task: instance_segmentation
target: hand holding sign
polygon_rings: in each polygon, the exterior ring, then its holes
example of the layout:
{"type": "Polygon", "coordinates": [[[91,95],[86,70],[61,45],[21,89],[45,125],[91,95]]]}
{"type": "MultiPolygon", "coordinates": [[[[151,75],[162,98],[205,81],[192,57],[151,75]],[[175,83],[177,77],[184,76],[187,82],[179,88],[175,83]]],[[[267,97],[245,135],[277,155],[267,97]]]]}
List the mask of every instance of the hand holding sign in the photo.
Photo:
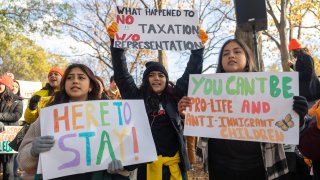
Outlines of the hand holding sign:
{"type": "Polygon", "coordinates": [[[53,147],[55,141],[53,137],[54,136],[39,136],[41,137],[37,137],[33,140],[32,145],[31,151],[31,155],[35,157],[38,157],[40,153],[48,151],[53,147]]]}
{"type": "Polygon", "coordinates": [[[118,28],[116,23],[114,20],[111,25],[107,27],[107,31],[110,38],[113,39],[114,39],[115,33],[118,32],[118,28]]]}
{"type": "Polygon", "coordinates": [[[116,160],[112,160],[108,165],[108,170],[107,168],[108,173],[113,174],[118,172],[119,171],[125,170],[124,169],[120,160],[114,159],[116,160]]]}
{"type": "Polygon", "coordinates": [[[207,42],[208,38],[208,36],[206,32],[202,29],[200,29],[198,37],[199,37],[203,45],[207,42]]]}
{"type": "Polygon", "coordinates": [[[303,123],[304,117],[307,114],[308,110],[308,104],[306,98],[302,96],[294,96],[293,99],[294,99],[293,104],[293,109],[299,116],[300,124],[301,126],[304,122],[303,123]]]}
{"type": "Polygon", "coordinates": [[[191,101],[189,97],[185,96],[179,101],[178,106],[178,110],[181,116],[182,114],[183,118],[185,115],[186,107],[190,106],[191,105],[191,101]]]}

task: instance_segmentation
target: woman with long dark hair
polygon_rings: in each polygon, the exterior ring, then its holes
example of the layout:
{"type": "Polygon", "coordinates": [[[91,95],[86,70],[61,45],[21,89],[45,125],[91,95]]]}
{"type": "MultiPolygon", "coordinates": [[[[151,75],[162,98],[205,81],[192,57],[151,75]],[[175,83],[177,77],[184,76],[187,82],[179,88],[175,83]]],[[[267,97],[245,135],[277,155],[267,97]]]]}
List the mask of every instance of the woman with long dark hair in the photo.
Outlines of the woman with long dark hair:
{"type": "MultiPolygon", "coordinates": [[[[19,97],[14,95],[12,91],[13,89],[13,81],[11,77],[7,76],[3,76],[1,77],[0,78],[0,131],[4,131],[5,126],[11,125],[15,125],[22,115],[23,109],[22,101],[18,99],[20,98],[19,97]]],[[[3,180],[13,179],[14,178],[14,174],[13,170],[14,162],[13,154],[1,154],[0,156],[0,160],[2,164],[3,170],[3,180]]]]}
{"type": "MultiPolygon", "coordinates": [[[[64,75],[61,80],[60,89],[51,99],[47,106],[51,106],[57,104],[73,102],[95,100],[100,100],[100,86],[91,70],[86,66],[82,64],[71,64],[66,70],[64,75]]],[[[53,136],[41,136],[40,125],[40,119],[38,119],[33,123],[32,123],[19,149],[18,159],[21,169],[26,172],[23,179],[32,179],[36,172],[40,153],[48,151],[52,148],[55,142],[53,136]]],[[[56,179],[77,180],[96,180],[100,179],[121,180],[129,180],[129,172],[122,167],[121,161],[117,160],[113,160],[109,165],[108,171],[106,170],[73,175],[62,177],[56,179]],[[108,172],[112,171],[112,173],[108,172]]]]}
{"type": "MultiPolygon", "coordinates": [[[[233,179],[242,180],[267,180],[276,179],[289,172],[287,161],[285,154],[283,145],[281,144],[246,141],[209,138],[207,142],[207,149],[208,147],[207,155],[209,178],[211,180],[235,180],[233,179]]],[[[256,68],[252,54],[247,45],[243,41],[236,39],[230,39],[223,44],[219,56],[217,69],[216,73],[256,72],[256,68]]],[[[303,119],[307,112],[307,102],[305,98],[300,96],[293,96],[293,110],[297,112],[300,118],[300,121],[302,125],[305,119],[303,119]]],[[[179,103],[179,112],[183,113],[190,104],[190,99],[187,97],[183,97],[179,103]]]]}
{"type": "MultiPolygon", "coordinates": [[[[117,27],[115,23],[108,27],[108,32],[111,39],[111,54],[114,71],[114,79],[119,89],[123,99],[140,99],[144,100],[146,110],[148,117],[151,130],[155,144],[158,157],[158,160],[147,164],[143,164],[138,167],[137,179],[142,180],[147,180],[160,179],[164,180],[175,179],[186,179],[186,172],[190,167],[185,145],[185,141],[182,130],[183,128],[182,122],[178,119],[177,102],[182,96],[187,94],[188,89],[189,75],[192,74],[198,74],[202,72],[203,56],[204,48],[196,50],[192,50],[189,61],[182,77],[178,79],[176,85],[170,82],[168,72],[160,62],[150,62],[146,63],[146,69],[143,74],[142,84],[139,88],[135,83],[133,78],[128,71],[124,49],[116,48],[113,47],[113,43],[114,33],[117,32],[117,27]]],[[[204,31],[199,31],[204,38],[203,45],[207,39],[207,37],[204,31]]]]}

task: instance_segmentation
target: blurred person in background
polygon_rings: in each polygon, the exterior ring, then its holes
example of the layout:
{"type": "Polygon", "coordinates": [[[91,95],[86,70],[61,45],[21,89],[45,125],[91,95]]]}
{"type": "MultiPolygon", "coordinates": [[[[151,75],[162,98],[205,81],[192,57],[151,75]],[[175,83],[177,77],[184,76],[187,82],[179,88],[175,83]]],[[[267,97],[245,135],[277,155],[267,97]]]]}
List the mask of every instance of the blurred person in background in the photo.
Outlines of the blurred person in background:
{"type": "Polygon", "coordinates": [[[39,111],[43,106],[44,108],[46,104],[50,98],[54,93],[54,92],[58,91],[60,86],[60,82],[64,72],[62,69],[55,67],[56,68],[51,68],[49,72],[48,73],[48,83],[40,90],[33,94],[29,101],[28,105],[24,114],[25,121],[30,124],[34,122],[37,119],[39,115],[39,111]]]}
{"type": "MultiPolygon", "coordinates": [[[[5,130],[5,126],[12,125],[16,125],[17,121],[21,118],[23,110],[23,105],[21,100],[19,100],[19,97],[13,94],[13,79],[9,76],[5,75],[0,77],[0,132],[4,131],[5,130]]],[[[10,180],[14,179],[14,174],[13,170],[14,162],[13,154],[0,154],[0,161],[2,164],[3,180],[10,180]]]]}

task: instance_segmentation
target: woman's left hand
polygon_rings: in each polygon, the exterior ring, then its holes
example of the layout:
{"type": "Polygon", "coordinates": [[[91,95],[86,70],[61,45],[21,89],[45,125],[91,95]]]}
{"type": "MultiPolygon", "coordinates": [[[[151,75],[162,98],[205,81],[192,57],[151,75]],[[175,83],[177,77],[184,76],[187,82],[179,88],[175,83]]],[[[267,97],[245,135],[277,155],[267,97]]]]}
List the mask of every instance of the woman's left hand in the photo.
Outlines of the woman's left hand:
{"type": "Polygon", "coordinates": [[[185,113],[186,107],[190,106],[191,102],[190,98],[186,96],[185,96],[179,101],[178,106],[178,110],[180,114],[180,115],[184,117],[185,115],[185,113]]]}

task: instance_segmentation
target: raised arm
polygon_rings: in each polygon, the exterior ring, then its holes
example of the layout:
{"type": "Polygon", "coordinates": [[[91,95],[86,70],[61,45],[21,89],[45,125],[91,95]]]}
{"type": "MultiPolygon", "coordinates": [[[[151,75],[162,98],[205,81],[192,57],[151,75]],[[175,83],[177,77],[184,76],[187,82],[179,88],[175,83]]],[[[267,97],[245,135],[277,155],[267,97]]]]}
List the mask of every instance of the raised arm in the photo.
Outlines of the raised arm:
{"type": "Polygon", "coordinates": [[[120,48],[114,48],[113,46],[114,42],[114,38],[115,32],[119,31],[118,30],[115,21],[113,24],[109,26],[107,30],[111,41],[110,50],[111,48],[111,55],[112,63],[114,71],[114,79],[119,89],[123,99],[135,99],[137,96],[139,90],[138,89],[135,83],[133,78],[130,74],[128,70],[127,65],[125,54],[125,50],[120,48]]]}
{"type": "MultiPolygon", "coordinates": [[[[177,97],[181,98],[184,96],[186,96],[188,91],[189,75],[192,74],[200,74],[202,73],[203,63],[204,57],[203,59],[204,48],[203,46],[203,48],[196,50],[192,50],[191,53],[187,66],[182,76],[182,77],[177,80],[175,92],[177,97]]],[[[206,33],[203,29],[200,29],[199,34],[199,36],[198,36],[202,43],[204,45],[208,39],[208,35],[206,33]]]]}
{"type": "Polygon", "coordinates": [[[112,63],[114,71],[114,79],[119,89],[123,99],[134,99],[136,98],[138,93],[138,89],[135,83],[133,78],[129,73],[126,60],[125,53],[124,49],[116,48],[112,47],[113,46],[113,42],[114,40],[112,38],[111,42],[111,49],[112,63]]]}

